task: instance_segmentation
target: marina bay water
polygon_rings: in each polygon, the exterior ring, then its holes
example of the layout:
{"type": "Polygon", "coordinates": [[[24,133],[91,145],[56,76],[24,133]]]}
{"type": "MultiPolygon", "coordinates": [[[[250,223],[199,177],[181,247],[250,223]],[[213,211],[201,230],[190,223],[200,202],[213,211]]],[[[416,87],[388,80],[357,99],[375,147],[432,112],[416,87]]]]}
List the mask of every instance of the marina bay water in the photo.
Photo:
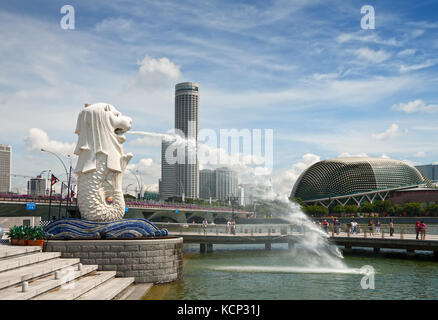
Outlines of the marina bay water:
{"type": "Polygon", "coordinates": [[[367,251],[357,254],[345,256],[343,260],[344,267],[337,268],[329,267],[309,267],[303,259],[308,254],[307,250],[298,249],[289,253],[286,245],[274,244],[271,251],[265,251],[263,246],[253,245],[216,245],[213,254],[199,254],[199,245],[185,244],[184,249],[185,262],[183,280],[165,285],[155,285],[143,299],[217,299],[221,300],[246,299],[274,300],[279,299],[346,299],[350,300],[367,299],[438,299],[438,278],[436,274],[438,262],[426,255],[415,259],[406,258],[402,253],[398,254],[396,250],[384,250],[382,255],[376,256],[367,251]],[[363,275],[359,269],[367,264],[374,268],[375,289],[365,289],[360,286],[363,275]]]}

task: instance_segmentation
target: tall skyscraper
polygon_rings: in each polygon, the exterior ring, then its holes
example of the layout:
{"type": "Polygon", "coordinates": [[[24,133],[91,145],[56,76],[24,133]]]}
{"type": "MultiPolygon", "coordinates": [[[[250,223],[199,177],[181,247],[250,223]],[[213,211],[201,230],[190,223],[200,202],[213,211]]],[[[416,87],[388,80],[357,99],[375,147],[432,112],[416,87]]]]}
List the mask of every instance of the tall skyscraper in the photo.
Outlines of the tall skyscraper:
{"type": "MultiPolygon", "coordinates": [[[[169,163],[165,156],[168,147],[173,144],[176,140],[168,139],[163,139],[162,144],[162,158],[161,177],[159,191],[161,199],[166,199],[173,196],[183,196],[193,198],[199,198],[199,171],[197,155],[197,143],[199,128],[199,84],[190,82],[176,84],[175,89],[175,129],[177,134],[186,140],[185,146],[179,146],[177,151],[185,154],[173,154],[173,156],[179,160],[175,163],[169,163]]],[[[175,145],[171,148],[175,150],[175,145]]]]}
{"type": "Polygon", "coordinates": [[[423,175],[433,182],[438,182],[438,164],[429,164],[427,165],[418,165],[414,167],[423,175]]]}
{"type": "Polygon", "coordinates": [[[36,177],[38,178],[33,178],[28,181],[27,186],[27,194],[33,196],[33,197],[44,196],[46,195],[47,179],[44,179],[40,177],[36,177]]]}
{"type": "Polygon", "coordinates": [[[167,148],[175,141],[170,139],[162,139],[161,166],[161,178],[159,182],[159,189],[160,199],[166,199],[172,197],[176,195],[176,164],[170,163],[166,160],[166,154],[167,148]]]}
{"type": "Polygon", "coordinates": [[[12,156],[12,147],[8,145],[6,145],[0,144],[0,193],[9,193],[11,190],[11,176],[12,156]]]}
{"type": "Polygon", "coordinates": [[[183,192],[185,197],[194,198],[199,198],[199,171],[197,155],[197,142],[199,130],[199,84],[189,82],[176,84],[175,89],[175,128],[180,136],[189,140],[186,145],[185,152],[184,163],[176,163],[176,195],[181,196],[183,192]]]}
{"type": "Polygon", "coordinates": [[[205,199],[210,199],[210,196],[212,199],[216,199],[216,171],[214,170],[204,169],[206,170],[200,170],[199,172],[199,176],[200,186],[199,188],[200,198],[205,199]]]}
{"type": "Polygon", "coordinates": [[[226,201],[230,197],[238,197],[238,182],[237,173],[234,171],[225,167],[216,169],[216,196],[218,200],[226,201]]]}

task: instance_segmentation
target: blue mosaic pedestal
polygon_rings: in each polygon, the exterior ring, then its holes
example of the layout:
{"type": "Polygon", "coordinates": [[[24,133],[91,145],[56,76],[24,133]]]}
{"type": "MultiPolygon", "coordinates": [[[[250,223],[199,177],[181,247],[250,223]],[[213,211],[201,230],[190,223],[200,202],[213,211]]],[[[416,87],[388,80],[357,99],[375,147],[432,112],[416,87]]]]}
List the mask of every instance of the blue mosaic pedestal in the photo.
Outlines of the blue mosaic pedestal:
{"type": "Polygon", "coordinates": [[[78,219],[66,218],[68,219],[63,219],[51,221],[44,229],[50,240],[51,239],[68,239],[91,238],[95,239],[116,238],[128,238],[151,237],[162,237],[168,235],[168,231],[164,229],[161,230],[146,219],[125,219],[109,222],[95,222],[78,219]]]}

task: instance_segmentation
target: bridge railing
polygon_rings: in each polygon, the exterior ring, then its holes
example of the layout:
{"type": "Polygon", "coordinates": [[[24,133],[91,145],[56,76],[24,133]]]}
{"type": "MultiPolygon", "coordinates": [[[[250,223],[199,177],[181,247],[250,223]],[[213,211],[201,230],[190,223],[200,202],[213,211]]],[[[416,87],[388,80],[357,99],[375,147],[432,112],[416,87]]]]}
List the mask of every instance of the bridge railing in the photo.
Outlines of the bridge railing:
{"type": "MultiPolygon", "coordinates": [[[[411,224],[394,224],[394,234],[416,234],[415,226],[411,224]]],[[[373,227],[373,234],[381,234],[383,233],[389,235],[390,229],[388,224],[380,225],[380,229],[377,229],[375,225],[373,227]]],[[[426,234],[438,235],[438,224],[428,224],[426,227],[426,234]]],[[[368,224],[359,224],[356,230],[357,230],[356,234],[363,234],[365,231],[368,235],[370,232],[368,224]]],[[[353,235],[351,228],[346,224],[341,224],[339,231],[345,233],[349,232],[353,235]]],[[[329,227],[329,233],[332,234],[334,230],[332,224],[329,227]]],[[[335,237],[337,234],[335,231],[335,237]]]]}
{"type": "MultiPolygon", "coordinates": [[[[293,224],[237,224],[235,228],[235,234],[258,235],[276,235],[299,234],[311,232],[310,228],[318,228],[318,226],[313,226],[293,224]]],[[[189,233],[213,235],[228,234],[233,234],[232,228],[229,227],[225,224],[209,224],[204,228],[203,224],[199,223],[153,223],[160,228],[166,228],[171,232],[175,232],[179,234],[189,233]]],[[[394,234],[415,234],[415,226],[399,224],[394,226],[394,234]]],[[[357,235],[365,233],[369,234],[369,230],[368,226],[364,224],[359,224],[357,230],[357,235]]],[[[429,225],[427,228],[427,234],[438,235],[438,225],[429,225]]],[[[382,225],[380,228],[380,232],[378,233],[374,226],[374,234],[377,234],[381,235],[382,233],[389,235],[389,225],[382,225]]],[[[356,235],[350,231],[346,224],[342,224],[339,229],[339,236],[342,232],[343,237],[349,230],[351,235],[356,235]]],[[[338,236],[338,234],[334,231],[332,226],[330,225],[328,230],[330,235],[338,236]]]]}
{"type": "MultiPolygon", "coordinates": [[[[182,204],[166,204],[150,202],[126,201],[126,207],[151,208],[156,209],[156,208],[173,210],[174,209],[183,209],[208,210],[214,212],[231,212],[233,208],[223,207],[209,207],[196,205],[182,204]]],[[[50,199],[48,196],[42,197],[34,197],[30,195],[18,195],[0,194],[0,201],[17,202],[27,203],[28,202],[49,203],[50,199]]],[[[62,200],[60,196],[52,196],[51,200],[52,204],[58,203],[62,200]]],[[[239,213],[248,213],[250,212],[240,209],[234,209],[234,212],[239,213]]],[[[74,198],[72,203],[76,204],[78,199],[74,198]]],[[[62,201],[66,203],[66,198],[63,198],[62,201]]]]}

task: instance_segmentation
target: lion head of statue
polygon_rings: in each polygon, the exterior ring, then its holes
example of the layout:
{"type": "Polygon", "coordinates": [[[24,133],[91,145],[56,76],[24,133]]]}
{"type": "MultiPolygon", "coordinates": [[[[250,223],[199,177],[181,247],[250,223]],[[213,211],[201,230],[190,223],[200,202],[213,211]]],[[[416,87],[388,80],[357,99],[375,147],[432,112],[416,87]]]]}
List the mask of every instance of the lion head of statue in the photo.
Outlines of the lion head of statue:
{"type": "Polygon", "coordinates": [[[86,105],[79,115],[75,132],[78,136],[78,142],[74,152],[79,157],[75,171],[77,173],[85,173],[96,169],[96,154],[101,153],[107,155],[107,166],[110,170],[118,172],[123,172],[123,167],[122,158],[124,157],[122,144],[126,141],[124,133],[130,130],[132,121],[130,117],[124,116],[112,105],[105,103],[94,103],[96,104],[86,105]]]}

